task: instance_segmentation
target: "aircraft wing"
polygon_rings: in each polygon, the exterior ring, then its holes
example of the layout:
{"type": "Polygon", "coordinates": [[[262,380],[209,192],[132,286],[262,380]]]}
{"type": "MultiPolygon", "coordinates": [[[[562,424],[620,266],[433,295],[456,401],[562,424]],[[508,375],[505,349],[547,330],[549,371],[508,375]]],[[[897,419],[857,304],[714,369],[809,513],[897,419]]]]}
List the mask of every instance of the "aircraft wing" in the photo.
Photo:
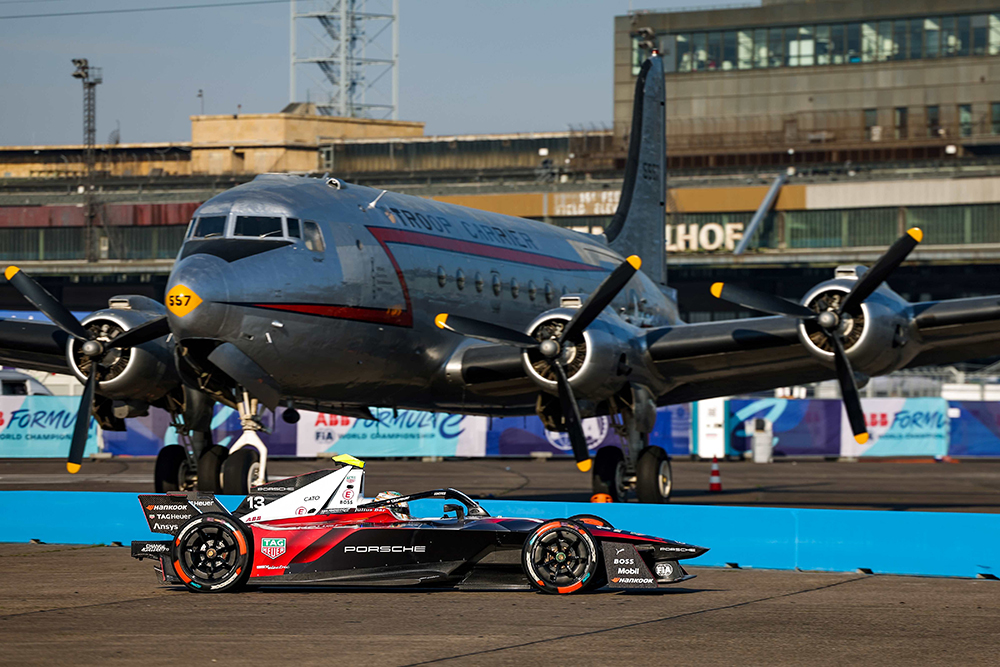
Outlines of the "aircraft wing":
{"type": "Polygon", "coordinates": [[[59,373],[70,373],[65,354],[68,335],[53,324],[21,320],[0,319],[0,364],[25,369],[59,373]]]}
{"type": "MultiPolygon", "coordinates": [[[[799,340],[796,320],[781,316],[767,317],[681,325],[653,329],[646,334],[649,354],[658,372],[671,383],[672,388],[658,399],[661,405],[833,379],[837,376],[832,365],[823,364],[807,350],[799,340]]],[[[913,318],[918,335],[908,343],[917,346],[918,353],[905,367],[943,364],[1000,354],[1000,295],[913,304],[913,318]]]]}

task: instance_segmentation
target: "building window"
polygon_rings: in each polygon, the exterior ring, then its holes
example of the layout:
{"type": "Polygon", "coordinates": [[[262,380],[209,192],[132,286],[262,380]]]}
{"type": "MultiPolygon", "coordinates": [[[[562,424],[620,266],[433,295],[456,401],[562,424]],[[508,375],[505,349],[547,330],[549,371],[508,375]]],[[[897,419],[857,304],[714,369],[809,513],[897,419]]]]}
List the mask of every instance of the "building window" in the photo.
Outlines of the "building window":
{"type": "Polygon", "coordinates": [[[880,129],[877,124],[877,109],[865,109],[864,112],[865,139],[871,141],[877,141],[881,140],[880,129]]]}
{"type": "Polygon", "coordinates": [[[989,14],[988,51],[988,55],[1000,55],[1000,14],[989,14]]]}
{"type": "Polygon", "coordinates": [[[723,37],[721,67],[722,70],[731,70],[737,68],[737,33],[731,31],[723,33],[723,37]]]}
{"type": "Polygon", "coordinates": [[[738,63],[738,69],[744,70],[753,68],[754,52],[754,48],[753,33],[748,30],[742,30],[737,33],[738,63]]]}
{"type": "Polygon", "coordinates": [[[927,132],[929,137],[936,137],[941,136],[940,117],[940,111],[939,106],[935,105],[926,107],[926,112],[927,132]]]}
{"type": "Polygon", "coordinates": [[[923,19],[911,19],[909,22],[909,59],[918,59],[922,58],[923,37],[923,19]]]}
{"type": "Polygon", "coordinates": [[[895,139],[905,139],[908,135],[908,109],[905,107],[898,107],[894,109],[894,117],[895,139]]]}
{"type": "Polygon", "coordinates": [[[907,20],[897,20],[893,22],[893,50],[890,60],[904,60],[907,56],[907,20]]]}
{"type": "Polygon", "coordinates": [[[968,137],[972,135],[972,109],[970,104],[958,105],[960,135],[963,137],[968,137]]]}
{"type": "Polygon", "coordinates": [[[966,56],[970,55],[971,16],[959,16],[956,21],[957,29],[958,46],[956,55],[961,56],[966,56]]]}
{"type": "Polygon", "coordinates": [[[783,44],[784,50],[784,64],[787,66],[798,66],[798,27],[786,27],[784,31],[784,40],[783,44]]]}
{"type": "Polygon", "coordinates": [[[946,17],[941,20],[941,54],[946,57],[956,56],[959,49],[959,41],[956,29],[956,17],[946,17]]]}
{"type": "Polygon", "coordinates": [[[768,67],[780,67],[783,62],[783,30],[780,28],[770,28],[768,35],[768,67]]]}
{"type": "Polygon", "coordinates": [[[987,54],[988,28],[988,15],[977,15],[971,17],[972,37],[971,41],[973,55],[981,56],[987,54]]]}
{"type": "Polygon", "coordinates": [[[843,24],[835,24],[830,27],[831,41],[831,55],[833,64],[842,64],[846,61],[844,57],[845,51],[844,38],[845,30],[843,24]]]}
{"type": "Polygon", "coordinates": [[[691,70],[690,35],[677,35],[675,48],[676,56],[676,70],[680,72],[687,72],[691,70]]]}
{"type": "Polygon", "coordinates": [[[707,61],[707,70],[713,70],[719,69],[721,49],[721,33],[714,32],[708,34],[707,42],[708,46],[707,61]]]}
{"type": "Polygon", "coordinates": [[[851,63],[861,63],[861,40],[860,23],[849,23],[847,27],[846,54],[846,62],[851,63]]]}
{"type": "Polygon", "coordinates": [[[937,58],[940,53],[940,19],[936,18],[930,18],[924,20],[924,58],[937,58]]]}
{"type": "Polygon", "coordinates": [[[692,71],[702,71],[706,69],[707,49],[707,37],[706,33],[695,33],[692,37],[692,71]]]}
{"type": "Polygon", "coordinates": [[[816,29],[816,40],[815,44],[816,60],[816,65],[827,65],[831,64],[831,50],[830,25],[819,25],[816,29]]]}
{"type": "Polygon", "coordinates": [[[768,59],[768,41],[767,37],[768,33],[766,29],[755,29],[753,35],[753,68],[766,68],[768,59]]]}
{"type": "Polygon", "coordinates": [[[995,102],[991,104],[991,132],[995,135],[1000,134],[1000,103],[995,102]]]}
{"type": "Polygon", "coordinates": [[[877,61],[884,61],[891,60],[894,54],[895,48],[895,44],[892,37],[892,21],[881,21],[878,25],[878,46],[877,61]]]}
{"type": "Polygon", "coordinates": [[[878,51],[879,37],[876,23],[870,22],[866,22],[861,24],[862,46],[862,63],[875,62],[878,58],[878,51]]]}
{"type": "Polygon", "coordinates": [[[814,30],[813,26],[803,26],[799,28],[798,51],[799,66],[813,66],[815,63],[815,53],[814,30]]]}

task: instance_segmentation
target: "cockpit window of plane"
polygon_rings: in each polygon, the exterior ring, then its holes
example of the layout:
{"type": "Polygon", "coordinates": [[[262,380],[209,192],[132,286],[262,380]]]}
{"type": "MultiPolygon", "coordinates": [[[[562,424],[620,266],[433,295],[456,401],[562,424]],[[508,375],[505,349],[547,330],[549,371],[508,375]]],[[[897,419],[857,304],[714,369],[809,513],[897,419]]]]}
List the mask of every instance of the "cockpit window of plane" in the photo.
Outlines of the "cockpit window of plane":
{"type": "Polygon", "coordinates": [[[301,238],[300,225],[299,220],[294,218],[286,218],[287,229],[287,233],[288,237],[295,238],[301,238]]]}
{"type": "Polygon", "coordinates": [[[308,250],[319,252],[323,252],[325,248],[322,232],[317,223],[310,221],[304,221],[303,226],[304,242],[308,250]]]}
{"type": "Polygon", "coordinates": [[[282,224],[282,218],[278,217],[254,216],[237,216],[233,236],[254,237],[261,238],[266,237],[283,236],[284,232],[282,224]]]}
{"type": "Polygon", "coordinates": [[[224,235],[227,220],[226,216],[202,216],[197,219],[197,223],[191,236],[203,238],[219,237],[224,235]]]}

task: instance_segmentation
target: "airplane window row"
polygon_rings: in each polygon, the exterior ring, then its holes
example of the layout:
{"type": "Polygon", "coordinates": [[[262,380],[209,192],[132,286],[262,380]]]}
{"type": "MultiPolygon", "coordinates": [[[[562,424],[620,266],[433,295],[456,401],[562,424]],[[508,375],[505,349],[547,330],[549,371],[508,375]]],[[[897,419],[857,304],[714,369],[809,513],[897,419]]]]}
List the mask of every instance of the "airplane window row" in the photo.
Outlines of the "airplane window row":
{"type": "MultiPolygon", "coordinates": [[[[498,272],[491,272],[491,288],[494,296],[501,296],[503,289],[503,282],[498,272]]],[[[553,303],[557,297],[556,290],[552,283],[546,281],[542,292],[547,303],[553,303]]],[[[438,284],[442,289],[447,286],[449,275],[446,269],[442,266],[438,266],[436,274],[438,284]]],[[[454,280],[456,287],[460,290],[464,290],[467,283],[466,274],[461,268],[455,272],[454,280]]],[[[531,279],[527,284],[527,294],[530,301],[535,301],[539,295],[539,286],[531,279]]],[[[476,271],[473,282],[476,292],[483,293],[486,283],[482,273],[476,271]]],[[[521,285],[516,278],[511,278],[508,284],[511,296],[516,299],[521,293],[521,285]]],[[[565,285],[561,289],[561,295],[569,294],[569,289],[565,285]]],[[[583,289],[578,286],[577,291],[583,293],[583,289]]]]}
{"type": "Polygon", "coordinates": [[[271,238],[284,238],[295,241],[301,241],[307,249],[317,252],[324,252],[325,246],[322,231],[317,223],[312,221],[301,221],[295,218],[283,218],[279,216],[246,216],[238,215],[234,217],[230,233],[226,233],[229,216],[201,216],[191,221],[187,237],[193,239],[206,239],[220,237],[271,238]]]}

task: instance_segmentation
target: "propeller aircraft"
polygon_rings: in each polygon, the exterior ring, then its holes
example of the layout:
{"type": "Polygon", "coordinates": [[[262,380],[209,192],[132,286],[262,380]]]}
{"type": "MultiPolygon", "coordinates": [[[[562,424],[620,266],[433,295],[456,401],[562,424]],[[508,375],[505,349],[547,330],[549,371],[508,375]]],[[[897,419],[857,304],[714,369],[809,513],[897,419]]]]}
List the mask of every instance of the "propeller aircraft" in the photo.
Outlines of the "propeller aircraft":
{"type": "Polygon", "coordinates": [[[631,137],[620,205],[604,235],[584,234],[537,222],[327,179],[268,173],[208,200],[196,211],[169,278],[165,305],[143,296],[122,295],[80,321],[19,267],[9,266],[4,275],[52,324],[0,319],[0,362],[18,367],[73,374],[85,384],[67,465],[69,472],[80,470],[90,414],[106,429],[123,429],[125,420],[159,406],[171,413],[183,444],[164,447],[156,460],[156,491],[193,488],[241,495],[266,480],[267,449],[260,437],[262,410],[285,406],[284,419],[294,421],[301,409],[372,419],[370,406],[484,415],[538,415],[548,429],[567,432],[579,470],[590,473],[593,490],[621,501],[632,488],[641,502],[666,502],[673,486],[670,460],[662,448],[648,445],[658,406],[837,378],[852,428],[859,443],[868,439],[855,378],[1000,354],[1000,295],[910,304],[884,283],[922,238],[921,230],[911,229],[871,267],[842,267],[797,303],[730,284],[715,283],[711,294],[771,316],[691,324],[680,321],[674,291],[666,286],[665,205],[666,200],[665,87],[662,59],[655,54],[643,64],[637,80],[631,137]],[[228,450],[211,442],[211,415],[215,402],[239,409],[244,433],[228,450]],[[592,460],[580,421],[597,415],[608,415],[624,446],[600,448],[592,460]]]}

